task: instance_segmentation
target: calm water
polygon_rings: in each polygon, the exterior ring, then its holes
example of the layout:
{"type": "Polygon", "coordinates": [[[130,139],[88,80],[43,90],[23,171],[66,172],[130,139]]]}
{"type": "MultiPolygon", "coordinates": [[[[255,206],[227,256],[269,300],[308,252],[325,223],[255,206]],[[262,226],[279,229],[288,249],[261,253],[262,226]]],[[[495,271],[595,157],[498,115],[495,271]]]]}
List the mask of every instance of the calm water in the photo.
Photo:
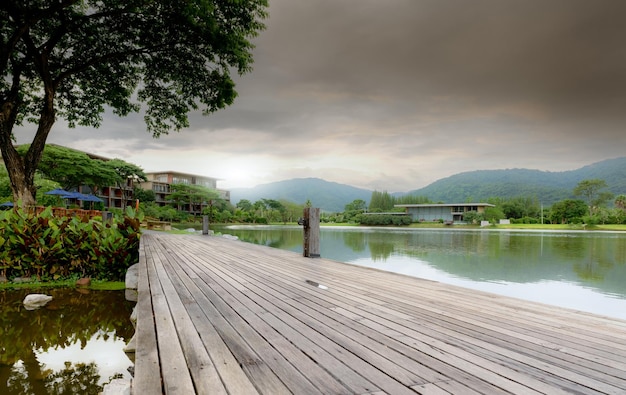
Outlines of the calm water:
{"type": "Polygon", "coordinates": [[[37,290],[0,290],[0,394],[32,394],[36,395],[59,394],[98,394],[102,389],[102,385],[114,377],[130,378],[127,368],[133,364],[122,350],[135,332],[129,318],[134,304],[125,300],[124,291],[79,291],[75,289],[45,289],[37,290]],[[30,312],[23,307],[22,302],[27,293],[44,293],[55,297],[47,306],[30,312]]]}
{"type": "MultiPolygon", "coordinates": [[[[322,227],[320,236],[322,257],[490,292],[619,318],[626,319],[626,233],[608,232],[574,232],[436,229],[346,228],[322,227]]],[[[298,227],[272,226],[230,226],[225,228],[213,227],[214,230],[235,235],[244,241],[302,253],[302,229],[298,227]]]]}

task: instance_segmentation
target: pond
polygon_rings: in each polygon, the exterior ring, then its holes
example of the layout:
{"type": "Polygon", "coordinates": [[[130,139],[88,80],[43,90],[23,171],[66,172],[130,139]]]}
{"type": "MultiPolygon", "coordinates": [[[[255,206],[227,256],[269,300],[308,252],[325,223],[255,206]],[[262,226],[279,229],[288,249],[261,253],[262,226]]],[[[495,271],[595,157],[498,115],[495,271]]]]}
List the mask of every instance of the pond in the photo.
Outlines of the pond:
{"type": "MultiPolygon", "coordinates": [[[[470,288],[622,319],[626,319],[626,233],[582,231],[526,231],[457,229],[322,227],[320,233],[320,254],[325,258],[379,269],[470,288]]],[[[244,241],[302,253],[302,228],[293,226],[212,226],[213,231],[235,235],[244,241]]]]}
{"type": "Polygon", "coordinates": [[[135,332],[129,318],[135,303],[126,301],[124,291],[94,291],[64,288],[54,289],[40,289],[0,290],[0,300],[2,307],[0,314],[0,394],[31,394],[36,395],[59,394],[97,394],[102,391],[102,386],[113,378],[131,378],[127,368],[134,365],[122,350],[135,332]],[[30,311],[25,309],[22,302],[28,293],[43,293],[54,297],[45,307],[30,311]]]}

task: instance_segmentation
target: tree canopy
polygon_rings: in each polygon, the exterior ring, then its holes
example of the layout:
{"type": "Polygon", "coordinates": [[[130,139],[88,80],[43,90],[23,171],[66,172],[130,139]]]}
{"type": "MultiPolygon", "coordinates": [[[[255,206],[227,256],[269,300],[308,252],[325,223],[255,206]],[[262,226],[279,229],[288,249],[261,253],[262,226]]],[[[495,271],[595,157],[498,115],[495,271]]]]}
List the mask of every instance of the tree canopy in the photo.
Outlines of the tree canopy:
{"type": "Polygon", "coordinates": [[[175,184],[170,184],[171,192],[172,192],[169,196],[171,203],[178,207],[187,206],[190,212],[200,212],[203,205],[212,206],[214,201],[221,199],[218,191],[199,185],[175,184]]]}
{"type": "Polygon", "coordinates": [[[188,126],[188,112],[199,109],[206,115],[231,104],[236,96],[230,70],[243,74],[251,70],[253,44],[249,41],[264,27],[260,21],[266,17],[267,0],[210,0],[171,1],[167,0],[69,0],[61,1],[39,0],[5,0],[0,3],[0,72],[0,150],[8,172],[15,201],[22,200],[25,205],[34,203],[33,179],[49,134],[56,118],[64,118],[71,128],[76,125],[99,127],[106,108],[121,116],[142,110],[148,131],[155,137],[188,126]],[[13,148],[14,126],[26,122],[36,123],[36,132],[28,151],[22,156],[13,148]]]}
{"type": "Polygon", "coordinates": [[[582,196],[585,200],[589,208],[589,214],[593,216],[594,209],[605,204],[608,201],[613,198],[613,194],[611,192],[603,191],[602,190],[608,187],[606,181],[601,179],[587,179],[579,182],[573,192],[575,196],[582,196]]]}

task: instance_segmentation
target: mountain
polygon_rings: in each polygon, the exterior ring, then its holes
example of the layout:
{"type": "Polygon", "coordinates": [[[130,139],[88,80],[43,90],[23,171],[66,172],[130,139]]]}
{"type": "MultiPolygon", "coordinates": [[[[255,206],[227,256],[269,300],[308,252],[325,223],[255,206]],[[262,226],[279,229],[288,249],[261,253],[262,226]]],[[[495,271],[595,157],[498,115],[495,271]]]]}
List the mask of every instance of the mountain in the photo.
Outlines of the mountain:
{"type": "Polygon", "coordinates": [[[483,201],[491,197],[511,198],[519,196],[536,197],[543,203],[549,205],[557,201],[569,198],[574,198],[572,191],[580,181],[588,179],[602,179],[606,181],[609,190],[615,195],[626,194],[626,156],[595,163],[576,170],[560,172],[549,172],[537,170],[521,169],[489,170],[482,170],[460,173],[437,181],[423,188],[411,191],[407,193],[426,197],[435,202],[450,203],[472,201],[483,201]]]}
{"type": "Polygon", "coordinates": [[[231,202],[235,204],[242,199],[246,199],[252,202],[262,199],[286,200],[300,204],[304,204],[307,200],[311,201],[313,207],[319,207],[321,210],[329,212],[343,212],[346,204],[350,203],[356,199],[361,199],[369,203],[372,192],[371,190],[362,189],[343,184],[327,181],[317,178],[300,178],[259,185],[253,188],[238,188],[230,190],[231,202]]]}
{"type": "MultiPolygon", "coordinates": [[[[525,169],[482,170],[460,173],[437,181],[423,188],[393,195],[400,196],[409,194],[428,197],[432,202],[457,203],[472,201],[477,202],[493,197],[509,198],[518,197],[535,197],[546,206],[557,201],[574,197],[572,191],[580,181],[588,179],[601,179],[606,181],[609,190],[615,195],[626,194],[626,156],[599,162],[575,170],[560,172],[553,172],[525,169]]],[[[347,204],[359,198],[369,203],[372,191],[315,178],[300,178],[259,185],[253,188],[240,188],[231,190],[231,201],[235,204],[243,198],[253,202],[262,199],[286,200],[302,204],[310,200],[314,206],[328,212],[342,212],[347,204]]]]}

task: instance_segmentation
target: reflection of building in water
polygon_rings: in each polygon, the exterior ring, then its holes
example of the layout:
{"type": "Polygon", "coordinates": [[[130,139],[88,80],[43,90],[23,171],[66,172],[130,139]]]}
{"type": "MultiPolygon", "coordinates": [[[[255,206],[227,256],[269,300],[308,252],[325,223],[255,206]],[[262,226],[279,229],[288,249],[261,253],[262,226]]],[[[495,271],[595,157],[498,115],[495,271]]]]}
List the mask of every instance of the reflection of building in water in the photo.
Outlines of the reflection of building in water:
{"type": "Polygon", "coordinates": [[[451,204],[405,204],[395,205],[395,207],[404,207],[406,214],[411,216],[413,221],[418,222],[429,222],[442,220],[445,222],[464,222],[464,214],[468,212],[484,213],[486,207],[495,207],[494,205],[486,203],[455,203],[451,204]]]}

